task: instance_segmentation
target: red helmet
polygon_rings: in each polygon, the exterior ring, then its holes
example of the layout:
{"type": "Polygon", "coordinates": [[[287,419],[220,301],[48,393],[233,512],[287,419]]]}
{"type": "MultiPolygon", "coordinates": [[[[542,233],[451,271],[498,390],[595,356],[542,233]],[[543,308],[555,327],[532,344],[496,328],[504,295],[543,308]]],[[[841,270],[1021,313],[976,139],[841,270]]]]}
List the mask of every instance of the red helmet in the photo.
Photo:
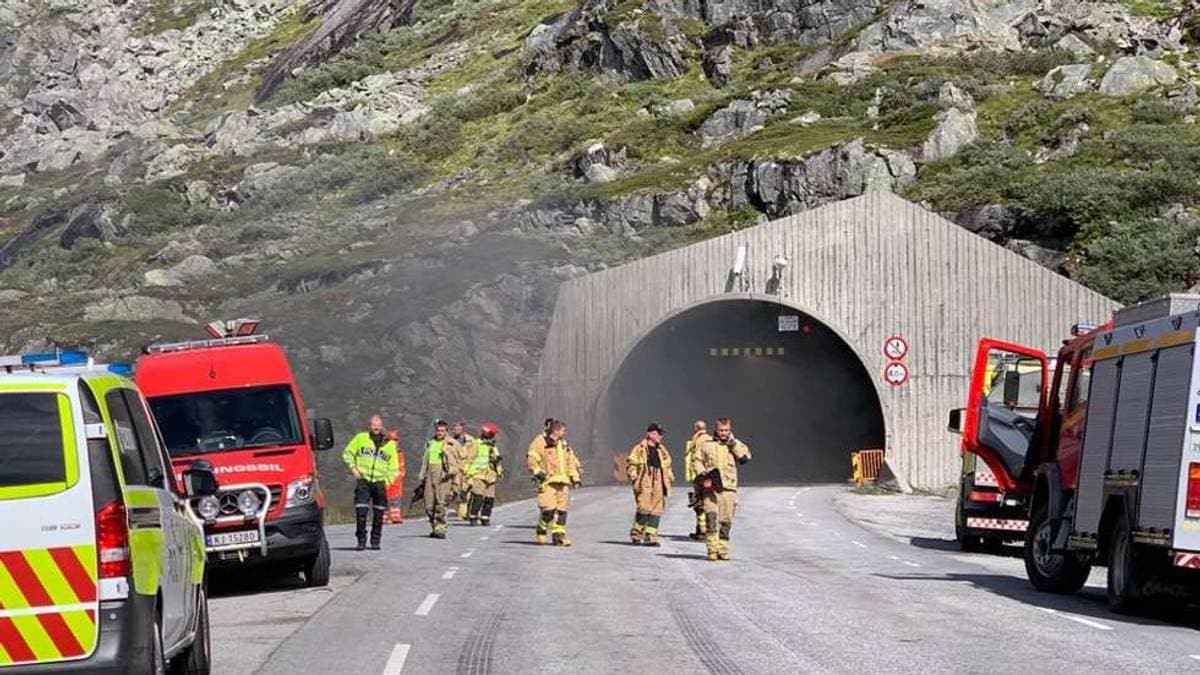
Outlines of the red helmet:
{"type": "Polygon", "coordinates": [[[497,425],[490,422],[488,422],[481,425],[481,436],[484,438],[494,438],[499,433],[499,429],[497,425]]]}

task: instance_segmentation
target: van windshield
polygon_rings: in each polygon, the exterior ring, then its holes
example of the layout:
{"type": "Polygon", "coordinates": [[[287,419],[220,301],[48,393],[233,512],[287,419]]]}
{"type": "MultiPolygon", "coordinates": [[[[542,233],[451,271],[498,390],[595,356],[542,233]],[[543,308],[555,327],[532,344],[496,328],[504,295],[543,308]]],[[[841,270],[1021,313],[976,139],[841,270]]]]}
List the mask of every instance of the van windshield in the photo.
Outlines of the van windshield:
{"type": "Polygon", "coordinates": [[[64,449],[64,436],[60,411],[59,395],[54,393],[13,393],[0,394],[0,489],[33,486],[59,485],[59,489],[65,489],[68,477],[64,449]]]}
{"type": "Polygon", "coordinates": [[[174,456],[296,444],[303,442],[301,427],[290,388],[283,385],[185,394],[150,398],[150,405],[170,454],[174,456]]]}

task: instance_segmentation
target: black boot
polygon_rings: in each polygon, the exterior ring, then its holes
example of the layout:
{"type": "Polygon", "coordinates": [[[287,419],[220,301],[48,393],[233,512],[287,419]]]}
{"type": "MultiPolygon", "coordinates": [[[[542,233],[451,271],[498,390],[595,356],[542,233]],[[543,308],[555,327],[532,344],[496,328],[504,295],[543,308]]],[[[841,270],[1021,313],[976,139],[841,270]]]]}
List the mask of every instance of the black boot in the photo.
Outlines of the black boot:
{"type": "Polygon", "coordinates": [[[356,507],[356,535],[357,543],[356,550],[360,551],[365,550],[366,546],[367,532],[367,520],[368,508],[360,507],[356,507]]]}

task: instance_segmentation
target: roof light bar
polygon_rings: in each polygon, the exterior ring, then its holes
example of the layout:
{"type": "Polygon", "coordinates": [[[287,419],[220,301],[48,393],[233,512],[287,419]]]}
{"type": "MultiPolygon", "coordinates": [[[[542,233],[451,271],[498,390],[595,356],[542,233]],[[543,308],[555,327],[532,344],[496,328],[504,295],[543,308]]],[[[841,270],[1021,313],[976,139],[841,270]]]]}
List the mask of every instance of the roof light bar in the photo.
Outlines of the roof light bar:
{"type": "Polygon", "coordinates": [[[249,335],[241,337],[233,337],[205,340],[200,340],[171,343],[166,343],[150,345],[145,348],[145,353],[154,354],[185,351],[228,346],[254,344],[269,341],[269,335],[249,335]]]}
{"type": "Polygon", "coordinates": [[[1080,336],[1091,332],[1096,329],[1096,325],[1093,322],[1087,321],[1075,323],[1071,328],[1069,333],[1073,336],[1080,336]]]}

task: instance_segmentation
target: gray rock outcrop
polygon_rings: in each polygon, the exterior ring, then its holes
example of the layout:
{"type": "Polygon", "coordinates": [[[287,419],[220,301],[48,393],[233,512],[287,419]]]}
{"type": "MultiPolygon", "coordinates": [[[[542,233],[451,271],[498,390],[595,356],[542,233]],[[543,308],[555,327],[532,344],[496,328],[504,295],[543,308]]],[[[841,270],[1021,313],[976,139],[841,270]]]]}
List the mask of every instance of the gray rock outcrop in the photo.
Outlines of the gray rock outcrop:
{"type": "Polygon", "coordinates": [[[1091,71],[1091,64],[1074,64],[1055,67],[1051,70],[1036,84],[1036,88],[1048,97],[1060,100],[1065,100],[1077,94],[1084,93],[1092,89],[1093,83],[1089,78],[1091,71]]]}
{"type": "Polygon", "coordinates": [[[1158,86],[1168,86],[1175,83],[1178,78],[1178,72],[1170,65],[1146,56],[1129,56],[1117,60],[1106,72],[1099,85],[1100,93],[1111,96],[1125,96],[1158,86]]]}

